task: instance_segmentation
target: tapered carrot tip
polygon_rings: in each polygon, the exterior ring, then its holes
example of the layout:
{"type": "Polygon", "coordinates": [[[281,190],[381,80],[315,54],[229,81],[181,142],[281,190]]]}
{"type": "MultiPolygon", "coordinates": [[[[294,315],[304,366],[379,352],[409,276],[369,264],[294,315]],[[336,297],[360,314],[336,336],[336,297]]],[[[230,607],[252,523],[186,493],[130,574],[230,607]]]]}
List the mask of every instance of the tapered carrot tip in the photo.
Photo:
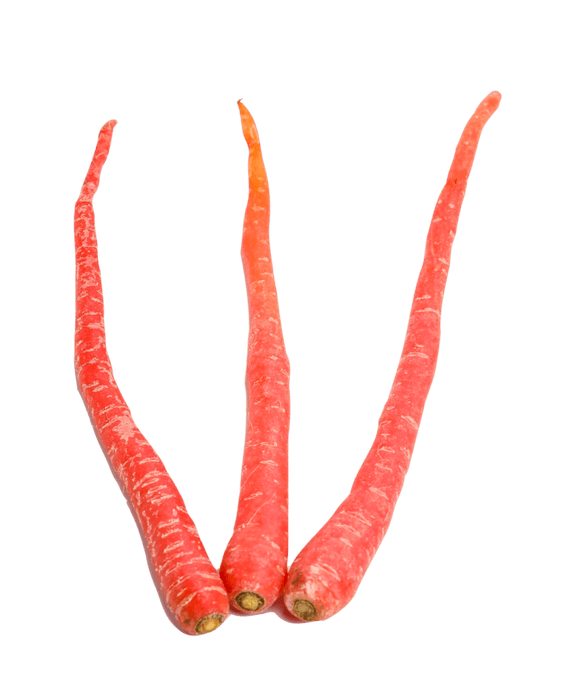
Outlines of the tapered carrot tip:
{"type": "Polygon", "coordinates": [[[201,619],[196,626],[195,630],[198,635],[208,633],[213,631],[221,625],[223,620],[223,616],[219,614],[213,614],[208,616],[201,619]]]}
{"type": "Polygon", "coordinates": [[[502,97],[501,93],[497,91],[493,91],[481,102],[477,110],[477,114],[482,109],[489,113],[485,117],[486,121],[497,109],[500,103],[502,97]]]}
{"type": "Polygon", "coordinates": [[[237,103],[240,113],[242,117],[250,117],[250,115],[249,111],[242,102],[240,99],[237,103]]]}
{"type": "Polygon", "coordinates": [[[243,105],[241,101],[237,102],[240,112],[243,134],[249,148],[260,143],[257,128],[253,119],[248,109],[243,105]]]}
{"type": "Polygon", "coordinates": [[[262,608],[265,604],[265,599],[258,593],[251,591],[244,591],[235,596],[235,603],[242,609],[249,612],[256,612],[262,608]]]}
{"type": "Polygon", "coordinates": [[[305,599],[296,599],[293,603],[292,611],[295,616],[307,622],[316,620],[318,616],[317,611],[313,603],[305,599]]]}

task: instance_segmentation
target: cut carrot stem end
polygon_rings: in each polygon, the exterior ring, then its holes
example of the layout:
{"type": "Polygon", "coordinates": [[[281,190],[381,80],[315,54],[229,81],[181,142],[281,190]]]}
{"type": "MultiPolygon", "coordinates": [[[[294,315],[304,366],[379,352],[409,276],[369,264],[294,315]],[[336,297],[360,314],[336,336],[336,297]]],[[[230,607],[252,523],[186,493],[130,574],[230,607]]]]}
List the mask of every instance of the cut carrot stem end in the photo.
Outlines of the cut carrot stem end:
{"type": "Polygon", "coordinates": [[[219,627],[222,623],[224,618],[223,616],[217,613],[205,617],[200,620],[197,624],[195,630],[198,635],[208,633],[213,631],[219,627]]]}
{"type": "Polygon", "coordinates": [[[244,591],[236,596],[235,599],[236,604],[245,611],[255,612],[261,609],[265,604],[265,599],[260,595],[252,591],[244,591]]]}
{"type": "Polygon", "coordinates": [[[305,621],[313,621],[317,618],[318,614],[316,609],[313,603],[308,600],[302,599],[296,599],[293,603],[293,613],[299,618],[305,621]]]}

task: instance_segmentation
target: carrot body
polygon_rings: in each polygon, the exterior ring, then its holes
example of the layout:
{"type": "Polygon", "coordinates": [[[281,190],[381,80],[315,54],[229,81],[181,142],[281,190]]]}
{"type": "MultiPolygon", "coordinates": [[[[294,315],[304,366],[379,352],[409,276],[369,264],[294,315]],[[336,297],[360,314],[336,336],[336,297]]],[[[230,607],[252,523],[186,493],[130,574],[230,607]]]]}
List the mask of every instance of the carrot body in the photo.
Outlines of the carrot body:
{"type": "Polygon", "coordinates": [[[76,288],[75,367],[79,391],[82,396],[101,445],[133,510],[144,540],[152,570],[158,582],[163,599],[182,630],[190,634],[199,634],[211,631],[220,625],[229,613],[228,598],[220,577],[208,558],[193,522],[176,487],[160,459],[134,423],[129,409],[116,384],[106,346],[103,300],[92,199],[98,188],[101,170],[108,155],[115,121],[110,121],[101,129],[95,153],[75,208],[76,288]]]}
{"type": "Polygon", "coordinates": [[[245,612],[261,612],[271,605],[282,591],[287,571],[288,538],[288,437],[290,412],[289,397],[289,363],[284,345],[269,240],[270,203],[268,182],[256,126],[248,110],[239,102],[243,133],[249,148],[249,197],[244,220],[242,255],[249,307],[249,333],[246,376],[247,406],[246,434],[238,509],[233,534],[227,546],[220,569],[233,608],[245,612]]]}
{"type": "Polygon", "coordinates": [[[286,608],[296,616],[307,621],[326,619],[341,610],[353,597],[388,528],[409,465],[425,403],[436,368],[440,335],[440,317],[452,246],[467,182],[483,126],[498,107],[502,95],[493,91],[479,106],[463,131],[444,187],[437,203],[428,235],[423,264],[417,283],[404,346],[393,386],[379,422],[376,438],[354,482],[350,493],[331,518],[298,555],[289,572],[284,597],[286,608]]]}

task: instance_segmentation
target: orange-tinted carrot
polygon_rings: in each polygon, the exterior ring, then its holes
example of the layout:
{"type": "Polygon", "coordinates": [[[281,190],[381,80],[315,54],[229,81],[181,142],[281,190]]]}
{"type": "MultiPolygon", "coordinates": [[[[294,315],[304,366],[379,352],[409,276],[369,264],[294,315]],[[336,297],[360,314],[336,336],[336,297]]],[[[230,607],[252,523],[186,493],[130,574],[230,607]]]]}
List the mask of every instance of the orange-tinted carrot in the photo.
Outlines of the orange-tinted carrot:
{"type": "Polygon", "coordinates": [[[264,611],[277,599],[283,588],[286,575],[288,548],[288,467],[289,395],[289,363],[284,345],[269,240],[270,203],[268,182],[255,123],[245,106],[239,102],[243,133],[249,148],[249,197],[245,214],[242,245],[242,256],[249,307],[249,333],[246,376],[247,404],[246,435],[238,509],[233,534],[226,549],[220,569],[221,576],[229,593],[231,604],[236,610],[251,613],[264,611]]]}

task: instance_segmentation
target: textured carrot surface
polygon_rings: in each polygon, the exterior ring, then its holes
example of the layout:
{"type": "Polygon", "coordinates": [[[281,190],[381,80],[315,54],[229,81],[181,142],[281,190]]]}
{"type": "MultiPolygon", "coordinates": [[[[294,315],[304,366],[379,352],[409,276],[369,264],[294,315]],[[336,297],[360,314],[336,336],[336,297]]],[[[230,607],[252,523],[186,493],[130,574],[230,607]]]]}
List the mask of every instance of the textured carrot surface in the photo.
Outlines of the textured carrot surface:
{"type": "Polygon", "coordinates": [[[95,153],[75,208],[76,295],[75,367],[78,385],[99,441],[132,508],[144,541],[153,573],[157,579],[162,597],[181,629],[189,634],[199,634],[212,631],[222,623],[229,613],[228,597],[218,574],[208,558],[193,522],[175,485],[158,456],[134,423],[129,409],[116,384],[106,346],[104,309],[92,199],[98,187],[102,168],[109,152],[115,121],[110,121],[101,129],[95,153]]]}
{"type": "Polygon", "coordinates": [[[269,239],[270,200],[268,183],[257,130],[249,111],[239,102],[243,133],[249,148],[249,195],[243,227],[242,256],[249,307],[249,333],[246,376],[247,402],[246,434],[238,509],[233,534],[227,546],[220,569],[221,576],[229,593],[231,604],[237,610],[250,613],[264,611],[277,599],[283,589],[287,567],[288,542],[288,437],[290,412],[289,395],[289,363],[284,345],[269,239]]]}
{"type": "Polygon", "coordinates": [[[429,230],[423,263],[414,295],[405,342],[393,386],[381,416],[375,441],[354,482],[350,493],[331,518],[298,555],[290,569],[284,594],[285,605],[294,615],[306,621],[321,620],[334,615],[352,599],[387,530],[409,466],[425,403],[435,371],[439,345],[442,301],[448,273],[452,246],[468,179],[482,129],[499,104],[502,95],[492,91],[479,106],[465,128],[457,147],[447,180],[438,200],[429,230]]]}

